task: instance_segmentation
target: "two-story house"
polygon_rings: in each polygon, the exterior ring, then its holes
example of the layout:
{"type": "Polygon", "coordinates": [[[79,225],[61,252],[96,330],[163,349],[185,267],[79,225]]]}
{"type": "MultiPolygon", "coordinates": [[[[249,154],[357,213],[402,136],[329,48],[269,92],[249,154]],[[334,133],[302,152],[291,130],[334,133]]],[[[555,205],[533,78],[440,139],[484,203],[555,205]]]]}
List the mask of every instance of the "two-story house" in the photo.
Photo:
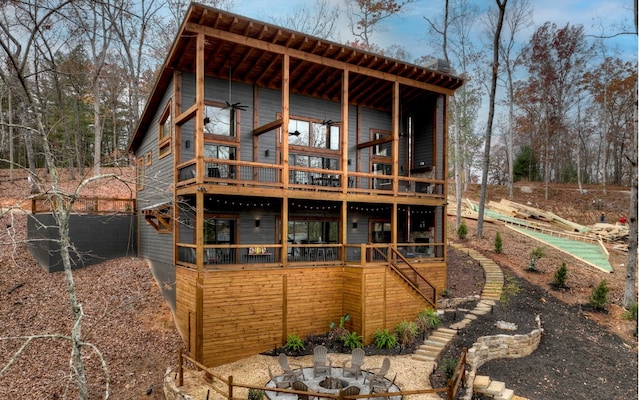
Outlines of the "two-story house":
{"type": "Polygon", "coordinates": [[[347,328],[370,342],[375,329],[393,329],[399,321],[411,319],[427,307],[435,308],[437,295],[446,285],[446,232],[447,99],[464,81],[446,71],[417,66],[216,9],[192,3],[163,66],[130,145],[138,163],[139,255],[149,260],[158,279],[166,284],[179,330],[190,353],[206,366],[218,365],[281,346],[291,332],[303,337],[328,331],[330,322],[350,313],[347,328]]]}

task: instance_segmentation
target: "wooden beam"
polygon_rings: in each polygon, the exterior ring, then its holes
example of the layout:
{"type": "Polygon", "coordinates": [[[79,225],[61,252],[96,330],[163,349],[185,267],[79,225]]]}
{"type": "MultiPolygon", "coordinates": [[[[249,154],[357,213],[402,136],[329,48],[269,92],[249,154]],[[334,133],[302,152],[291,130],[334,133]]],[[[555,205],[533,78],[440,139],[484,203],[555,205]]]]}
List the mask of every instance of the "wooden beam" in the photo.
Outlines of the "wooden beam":
{"type": "Polygon", "coordinates": [[[283,120],[284,119],[280,118],[254,129],[253,133],[256,137],[264,133],[271,131],[280,127],[283,125],[283,120]]]}
{"type": "Polygon", "coordinates": [[[377,145],[391,142],[393,141],[393,137],[394,136],[390,135],[387,137],[370,141],[362,143],[358,143],[356,147],[359,150],[363,148],[371,147],[377,145]]]}
{"type": "Polygon", "coordinates": [[[415,87],[447,95],[453,95],[454,91],[437,85],[406,78],[349,63],[327,58],[317,55],[279,45],[273,43],[269,43],[253,38],[249,38],[245,36],[221,30],[192,23],[187,23],[185,27],[186,31],[202,33],[213,38],[219,39],[279,54],[287,54],[293,57],[306,61],[339,69],[347,69],[348,71],[392,82],[397,81],[404,85],[415,87]]]}

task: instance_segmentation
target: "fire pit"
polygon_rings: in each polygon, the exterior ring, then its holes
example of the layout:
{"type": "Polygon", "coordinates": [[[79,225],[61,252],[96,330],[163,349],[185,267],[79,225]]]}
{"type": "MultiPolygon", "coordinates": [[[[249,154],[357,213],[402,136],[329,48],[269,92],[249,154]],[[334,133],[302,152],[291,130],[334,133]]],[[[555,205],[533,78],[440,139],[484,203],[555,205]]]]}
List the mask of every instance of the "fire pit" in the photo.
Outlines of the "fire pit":
{"type": "Polygon", "coordinates": [[[319,383],[320,386],[327,389],[342,389],[348,386],[348,382],[347,381],[332,377],[326,377],[325,379],[320,382],[319,383]]]}

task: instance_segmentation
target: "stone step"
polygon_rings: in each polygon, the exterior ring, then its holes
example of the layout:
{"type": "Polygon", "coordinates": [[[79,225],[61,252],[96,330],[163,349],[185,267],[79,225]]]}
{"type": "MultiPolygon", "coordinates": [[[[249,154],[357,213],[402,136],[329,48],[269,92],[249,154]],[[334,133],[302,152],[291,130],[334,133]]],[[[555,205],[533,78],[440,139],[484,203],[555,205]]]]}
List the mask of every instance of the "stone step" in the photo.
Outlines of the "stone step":
{"type": "Polygon", "coordinates": [[[491,381],[489,376],[480,375],[476,375],[473,382],[473,389],[474,391],[478,391],[486,389],[489,385],[491,381]]]}
{"type": "Polygon", "coordinates": [[[436,358],[428,356],[416,354],[413,354],[411,358],[415,360],[426,362],[433,362],[437,359],[436,358]]]}
{"type": "Polygon", "coordinates": [[[434,353],[438,354],[442,351],[443,347],[432,346],[428,345],[421,345],[416,351],[416,352],[429,353],[434,353]]]}
{"type": "Polygon", "coordinates": [[[443,343],[437,342],[437,344],[423,344],[419,346],[419,349],[431,351],[441,351],[444,347],[443,343]]]}
{"type": "Polygon", "coordinates": [[[498,381],[492,381],[483,393],[493,396],[499,395],[505,390],[506,386],[504,382],[498,381]]]}
{"type": "Polygon", "coordinates": [[[417,350],[414,354],[422,357],[426,359],[434,360],[437,359],[438,356],[440,352],[428,351],[421,350],[417,350]]]}
{"type": "Polygon", "coordinates": [[[423,345],[439,347],[437,348],[443,348],[444,346],[443,342],[439,341],[431,340],[433,339],[429,338],[423,342],[423,345]]]}
{"type": "Polygon", "coordinates": [[[514,391],[511,389],[505,389],[503,392],[498,395],[494,396],[494,399],[497,400],[512,400],[512,399],[514,395],[514,391]]]}
{"type": "Polygon", "coordinates": [[[437,330],[437,331],[445,333],[451,333],[452,335],[456,335],[457,333],[457,331],[455,330],[443,327],[439,327],[437,330]]]}
{"type": "Polygon", "coordinates": [[[442,343],[443,345],[448,343],[451,339],[451,337],[447,336],[441,336],[434,334],[433,334],[429,336],[429,340],[433,340],[433,341],[442,343]]]}

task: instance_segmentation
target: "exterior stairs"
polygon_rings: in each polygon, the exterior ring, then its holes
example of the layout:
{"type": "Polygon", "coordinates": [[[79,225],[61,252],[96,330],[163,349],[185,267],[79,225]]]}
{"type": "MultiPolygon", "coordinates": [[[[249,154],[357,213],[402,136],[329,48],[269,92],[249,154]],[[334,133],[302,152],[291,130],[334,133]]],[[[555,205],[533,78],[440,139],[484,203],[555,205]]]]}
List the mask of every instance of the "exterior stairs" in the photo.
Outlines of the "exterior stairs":
{"type": "MultiPolygon", "coordinates": [[[[467,253],[471,257],[480,263],[484,270],[485,278],[485,284],[480,296],[480,300],[472,310],[459,308],[456,310],[465,313],[463,318],[447,327],[439,327],[428,337],[413,355],[412,359],[428,362],[435,362],[441,352],[457,333],[461,329],[467,326],[480,316],[491,312],[492,308],[501,297],[504,281],[504,277],[500,267],[491,260],[478,252],[458,244],[450,244],[450,246],[467,253]]],[[[475,376],[473,380],[473,392],[481,393],[496,400],[527,400],[526,398],[515,395],[513,390],[506,388],[505,382],[493,381],[487,376],[475,376]]]]}
{"type": "Polygon", "coordinates": [[[515,395],[513,390],[506,388],[505,382],[496,381],[492,381],[489,376],[476,376],[474,380],[473,387],[473,392],[483,394],[496,400],[528,400],[525,398],[515,395]]]}

